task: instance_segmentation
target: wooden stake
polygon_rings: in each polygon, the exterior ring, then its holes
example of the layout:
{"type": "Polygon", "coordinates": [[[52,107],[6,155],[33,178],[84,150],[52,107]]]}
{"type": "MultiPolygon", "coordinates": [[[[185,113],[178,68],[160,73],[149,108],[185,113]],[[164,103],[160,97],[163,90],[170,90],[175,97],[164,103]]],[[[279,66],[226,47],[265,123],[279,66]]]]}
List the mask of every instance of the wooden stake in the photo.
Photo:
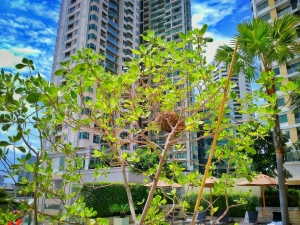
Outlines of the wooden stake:
{"type": "Polygon", "coordinates": [[[227,98],[227,94],[231,76],[232,75],[233,67],[237,50],[238,45],[238,41],[236,41],[236,42],[229,71],[228,74],[226,85],[225,84],[224,90],[223,99],[221,104],[220,111],[218,118],[217,126],[212,145],[210,153],[206,167],[203,177],[203,179],[200,188],[197,201],[194,210],[194,212],[191,224],[194,225],[195,223],[196,217],[202,196],[205,183],[207,176],[214,154],[217,141],[221,122],[225,105],[225,102],[227,98]]]}

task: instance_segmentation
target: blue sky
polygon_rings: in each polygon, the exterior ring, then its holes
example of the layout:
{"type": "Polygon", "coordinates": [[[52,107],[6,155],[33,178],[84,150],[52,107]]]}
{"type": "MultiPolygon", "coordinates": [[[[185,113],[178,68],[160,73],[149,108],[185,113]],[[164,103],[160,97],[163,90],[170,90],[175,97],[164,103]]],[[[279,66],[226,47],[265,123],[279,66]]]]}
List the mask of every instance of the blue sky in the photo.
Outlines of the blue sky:
{"type": "MultiPolygon", "coordinates": [[[[0,15],[0,68],[4,68],[7,71],[12,71],[15,65],[21,62],[22,58],[25,57],[32,59],[36,66],[36,71],[39,71],[48,81],[51,75],[52,61],[54,52],[57,24],[60,4],[60,0],[1,0],[0,15]]],[[[192,22],[194,28],[201,27],[205,24],[209,24],[207,35],[213,38],[214,42],[209,44],[206,55],[209,61],[211,61],[218,46],[224,43],[229,44],[230,39],[234,34],[237,23],[251,18],[250,0],[192,0],[192,22]]],[[[0,140],[5,139],[8,134],[0,129],[0,140]]],[[[32,139],[32,146],[37,141],[32,139]]],[[[9,158],[13,160],[12,153],[9,158]]],[[[0,165],[0,170],[2,169],[2,165],[0,165]]]]}

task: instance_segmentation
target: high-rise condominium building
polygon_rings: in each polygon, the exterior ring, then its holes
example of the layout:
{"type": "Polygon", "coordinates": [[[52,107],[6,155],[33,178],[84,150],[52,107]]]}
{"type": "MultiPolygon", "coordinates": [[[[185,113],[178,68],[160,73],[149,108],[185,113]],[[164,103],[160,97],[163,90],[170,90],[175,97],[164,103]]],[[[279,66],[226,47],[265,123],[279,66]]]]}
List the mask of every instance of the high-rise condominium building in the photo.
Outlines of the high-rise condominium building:
{"type": "MultiPolygon", "coordinates": [[[[246,94],[250,94],[252,93],[250,81],[249,80],[244,73],[243,74],[242,72],[237,75],[233,75],[231,78],[232,83],[234,83],[237,85],[231,90],[234,91],[240,99],[244,98],[246,94]]],[[[248,121],[249,119],[249,115],[239,113],[240,108],[241,106],[242,105],[235,100],[230,104],[230,108],[232,112],[232,115],[233,123],[241,123],[244,121],[248,121]]],[[[221,64],[217,65],[215,70],[213,74],[214,76],[214,81],[218,81],[222,78],[227,78],[228,74],[228,72],[224,63],[219,63],[221,64]]]]}
{"type": "MultiPolygon", "coordinates": [[[[190,0],[142,0],[140,7],[141,12],[140,15],[141,20],[140,27],[140,33],[144,33],[148,30],[154,30],[156,36],[160,36],[167,41],[180,41],[179,33],[187,33],[191,28],[191,5],[190,0]]],[[[185,147],[183,151],[178,154],[171,150],[171,157],[182,163],[188,171],[194,170],[198,170],[198,156],[197,143],[191,140],[196,139],[196,132],[188,134],[190,140],[183,143],[185,147]]],[[[165,137],[163,133],[154,134],[150,132],[149,135],[154,142],[160,145],[164,145],[165,141],[165,137]]],[[[192,91],[186,98],[185,102],[183,103],[186,108],[193,102],[194,97],[192,91]]],[[[180,78],[179,74],[180,70],[168,75],[172,79],[174,84],[178,82],[180,78]]]]}
{"type": "MultiPolygon", "coordinates": [[[[58,26],[55,52],[53,64],[53,73],[60,68],[60,62],[68,60],[72,63],[70,56],[85,46],[106,55],[106,59],[104,65],[108,71],[119,74],[123,72],[124,62],[131,60],[134,56],[131,50],[138,48],[140,34],[149,29],[154,30],[156,34],[161,36],[167,40],[180,40],[179,35],[180,32],[186,32],[191,29],[191,6],[189,0],[160,0],[158,1],[142,0],[62,0],[58,26]]],[[[102,140],[99,134],[92,128],[85,127],[74,133],[69,126],[62,125],[57,128],[57,135],[55,139],[69,142],[78,147],[78,156],[90,155],[94,149],[101,149],[106,146],[106,142],[102,140]]],[[[185,142],[186,150],[175,156],[178,160],[183,162],[189,170],[197,169],[197,143],[185,142]]],[[[54,155],[54,168],[62,170],[65,163],[64,156],[54,155]]],[[[87,174],[89,170],[94,169],[96,162],[93,158],[86,157],[83,168],[87,174]]],[[[53,75],[51,80],[57,85],[63,85],[65,81],[63,76],[58,77],[53,75]]],[[[136,148],[136,144],[127,144],[121,147],[126,150],[132,151],[136,148]]],[[[161,136],[149,136],[157,143],[163,144],[164,140],[161,136]]],[[[186,97],[185,105],[188,106],[193,100],[193,93],[186,97]]],[[[176,73],[172,74],[174,83],[178,82],[179,74],[179,70],[176,73]]],[[[87,97],[93,99],[94,95],[92,91],[87,93],[87,97]]],[[[88,109],[82,111],[82,114],[89,113],[88,109]]],[[[196,135],[190,134],[191,138],[196,138],[196,135]]]]}
{"type": "MultiPolygon", "coordinates": [[[[240,99],[244,98],[246,94],[251,94],[252,92],[250,82],[247,78],[245,74],[240,73],[231,77],[231,81],[236,84],[232,90],[237,94],[240,99]]],[[[198,147],[199,165],[200,163],[199,170],[203,174],[205,170],[205,166],[207,162],[208,156],[207,152],[211,147],[213,141],[213,137],[207,137],[209,138],[200,139],[198,142],[198,147]]],[[[241,104],[234,100],[229,105],[230,113],[224,116],[230,117],[230,120],[233,126],[244,122],[249,120],[249,115],[238,113],[241,108],[241,104]]],[[[216,64],[216,67],[213,73],[213,81],[220,81],[221,78],[228,78],[228,72],[224,63],[216,64]]],[[[220,176],[221,174],[226,172],[228,165],[222,161],[216,164],[216,168],[214,176],[220,176]]],[[[222,146],[225,144],[228,144],[228,140],[225,139],[217,141],[217,145],[222,146]]],[[[203,132],[198,132],[198,136],[201,137],[203,134],[203,132]]],[[[205,121],[209,123],[209,120],[205,121]]]]}
{"type": "MultiPolygon", "coordinates": [[[[53,63],[53,73],[60,68],[60,62],[70,60],[70,56],[85,47],[90,48],[105,55],[106,57],[104,65],[107,70],[113,73],[121,74],[124,67],[124,62],[131,60],[134,56],[131,50],[139,47],[139,1],[135,0],[62,0],[60,10],[57,33],[55,52],[53,63]]],[[[93,149],[101,149],[107,145],[100,137],[93,127],[90,128],[86,127],[74,133],[69,126],[62,125],[57,128],[58,133],[55,139],[62,139],[67,142],[71,142],[75,146],[79,147],[78,156],[89,155],[93,149]]],[[[65,162],[63,156],[56,156],[54,163],[54,168],[63,168],[65,162]]],[[[96,163],[93,159],[86,159],[84,163],[83,170],[93,169],[96,163]]],[[[57,85],[62,85],[66,82],[63,76],[59,77],[52,75],[52,81],[57,85]]],[[[127,150],[133,150],[135,146],[132,143],[122,147],[127,150]]],[[[90,99],[94,99],[94,94],[92,90],[88,93],[85,96],[90,99]]],[[[83,109],[82,114],[90,113],[88,109],[83,109]]]]}
{"type": "MultiPolygon", "coordinates": [[[[251,5],[253,13],[253,18],[258,18],[259,17],[270,22],[276,18],[280,18],[286,13],[291,13],[296,15],[300,14],[299,8],[300,6],[300,2],[296,0],[251,0],[251,5]]],[[[277,92],[278,96],[278,106],[282,108],[282,111],[279,116],[281,130],[286,133],[288,138],[289,138],[290,144],[296,142],[300,137],[300,113],[295,115],[292,111],[290,107],[289,98],[290,97],[288,93],[284,93],[278,90],[277,92]]],[[[300,63],[300,58],[296,58],[288,61],[283,65],[278,65],[274,64],[273,68],[276,75],[284,76],[285,80],[282,82],[293,81],[300,78],[300,71],[299,73],[300,63]]],[[[300,179],[299,171],[300,167],[299,159],[300,157],[299,153],[297,151],[289,152],[286,158],[286,163],[283,165],[295,176],[289,181],[289,185],[295,185],[300,179]]]]}

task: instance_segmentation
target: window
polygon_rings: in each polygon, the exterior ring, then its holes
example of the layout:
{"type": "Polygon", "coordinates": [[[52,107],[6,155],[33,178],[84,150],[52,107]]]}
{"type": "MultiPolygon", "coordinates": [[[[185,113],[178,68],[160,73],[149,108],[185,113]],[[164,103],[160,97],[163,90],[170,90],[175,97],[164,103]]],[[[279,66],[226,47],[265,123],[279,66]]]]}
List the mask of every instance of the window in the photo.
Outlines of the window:
{"type": "Polygon", "coordinates": [[[260,11],[268,7],[269,5],[268,6],[268,1],[266,1],[262,3],[257,6],[257,11],[260,11]]]}
{"type": "Polygon", "coordinates": [[[295,116],[295,121],[296,123],[300,123],[300,113],[296,113],[295,116]]]}
{"type": "Polygon", "coordinates": [[[93,135],[93,143],[100,144],[100,136],[98,135],[93,135]]]}
{"type": "Polygon", "coordinates": [[[278,67],[276,68],[273,69],[273,70],[275,74],[275,75],[279,75],[280,73],[280,71],[278,67]]]}
{"type": "Polygon", "coordinates": [[[173,14],[180,11],[181,7],[175,9],[173,9],[172,12],[173,14]]]}
{"type": "Polygon", "coordinates": [[[281,107],[285,105],[285,101],[284,98],[281,98],[277,100],[278,107],[281,107]]]}
{"type": "Polygon", "coordinates": [[[176,22],[174,22],[173,21],[172,26],[176,26],[182,23],[181,22],[180,20],[176,22]]]}
{"type": "Polygon", "coordinates": [[[83,108],[82,111],[82,115],[88,115],[89,114],[90,115],[91,114],[91,110],[88,108],[83,108]]]}
{"type": "Polygon", "coordinates": [[[298,72],[300,68],[300,63],[298,62],[299,63],[292,64],[287,66],[287,70],[288,74],[295,73],[293,72],[298,72]]]}
{"type": "Polygon", "coordinates": [[[283,134],[284,132],[284,137],[288,139],[290,139],[290,131],[284,131],[283,134]]]}
{"type": "Polygon", "coordinates": [[[291,12],[292,10],[290,5],[281,10],[278,10],[277,15],[278,13],[278,17],[284,16],[283,15],[291,12]]]}
{"type": "Polygon", "coordinates": [[[95,2],[99,3],[99,0],[91,0],[91,2],[95,2]]]}
{"type": "Polygon", "coordinates": [[[91,5],[91,11],[95,10],[95,11],[99,12],[99,8],[97,6],[93,5],[92,7],[91,5]]]}
{"type": "Polygon", "coordinates": [[[282,114],[284,115],[279,115],[279,122],[282,123],[287,123],[288,122],[287,115],[288,114],[282,114]]]}
{"type": "Polygon", "coordinates": [[[89,24],[89,30],[92,29],[96,30],[97,32],[97,26],[94,24],[89,24]]]}
{"type": "Polygon", "coordinates": [[[260,18],[264,20],[267,21],[271,19],[270,14],[271,13],[269,13],[265,15],[260,18]]]}
{"type": "Polygon", "coordinates": [[[91,14],[93,15],[90,15],[90,20],[94,20],[98,22],[98,18],[95,14],[91,14]]]}
{"type": "Polygon", "coordinates": [[[65,54],[65,58],[71,57],[70,56],[70,52],[66,52],[65,54]]]}
{"type": "Polygon", "coordinates": [[[120,134],[120,138],[125,139],[128,137],[128,133],[123,132],[123,133],[120,134]]]}
{"type": "Polygon", "coordinates": [[[89,133],[85,132],[80,132],[79,135],[79,139],[89,139],[89,133]]]}
{"type": "Polygon", "coordinates": [[[59,165],[59,171],[63,171],[65,166],[65,156],[61,156],[60,158],[59,165]]]}
{"type": "Polygon", "coordinates": [[[86,96],[83,98],[84,102],[86,102],[90,100],[92,100],[92,98],[88,96],[86,96]]]}
{"type": "Polygon", "coordinates": [[[63,189],[62,188],[62,186],[63,180],[53,180],[54,185],[57,190],[63,189]]]}
{"type": "Polygon", "coordinates": [[[75,11],[75,7],[72,7],[69,11],[69,13],[73,13],[75,11]]]}
{"type": "Polygon", "coordinates": [[[88,43],[87,46],[87,48],[92,48],[90,49],[96,50],[96,45],[95,45],[92,43],[88,43]]]}
{"type": "Polygon", "coordinates": [[[92,39],[97,40],[97,36],[95,34],[91,33],[89,34],[88,35],[88,39],[92,39]]]}

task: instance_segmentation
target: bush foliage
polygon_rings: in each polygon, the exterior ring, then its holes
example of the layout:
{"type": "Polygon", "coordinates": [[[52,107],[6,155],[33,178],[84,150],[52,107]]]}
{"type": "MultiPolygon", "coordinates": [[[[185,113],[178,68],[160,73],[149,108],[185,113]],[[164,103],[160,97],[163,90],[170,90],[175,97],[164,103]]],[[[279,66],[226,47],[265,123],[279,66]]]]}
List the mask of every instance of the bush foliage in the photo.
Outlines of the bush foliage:
{"type": "MultiPolygon", "coordinates": [[[[230,216],[233,217],[244,217],[246,211],[255,211],[255,208],[258,204],[258,197],[254,196],[251,197],[247,199],[248,203],[244,205],[239,205],[241,206],[231,208],[230,211],[230,216]]],[[[198,194],[199,193],[193,192],[184,195],[183,199],[188,203],[190,207],[186,210],[189,212],[193,212],[197,200],[198,194]]],[[[212,195],[212,200],[213,202],[218,198],[218,200],[213,204],[213,208],[218,207],[219,210],[225,210],[226,208],[225,196],[220,196],[219,198],[215,195],[212,195]]],[[[235,205],[237,200],[241,198],[246,196],[246,194],[241,192],[233,194],[230,194],[228,197],[229,205],[235,205]]],[[[204,193],[200,204],[203,208],[203,210],[207,209],[209,206],[209,202],[210,196],[208,193],[204,193]]]]}
{"type": "MultiPolygon", "coordinates": [[[[128,204],[128,200],[124,185],[124,183],[120,182],[113,182],[115,183],[107,182],[100,182],[96,183],[85,183],[81,190],[81,194],[84,198],[87,207],[89,208],[93,207],[96,212],[97,210],[97,217],[107,217],[116,215],[109,211],[109,206],[113,204],[121,205],[124,204],[128,204]]],[[[136,183],[130,183],[129,187],[132,193],[132,197],[138,212],[141,211],[141,206],[136,203],[141,202],[147,198],[148,194],[148,188],[136,183]]]]}
{"type": "MultiPolygon", "coordinates": [[[[275,207],[280,207],[279,196],[279,189],[270,187],[265,190],[265,200],[266,206],[275,207]]],[[[288,205],[288,207],[296,207],[300,206],[299,202],[300,200],[300,191],[298,190],[292,189],[288,189],[287,199],[288,205]]]]}

